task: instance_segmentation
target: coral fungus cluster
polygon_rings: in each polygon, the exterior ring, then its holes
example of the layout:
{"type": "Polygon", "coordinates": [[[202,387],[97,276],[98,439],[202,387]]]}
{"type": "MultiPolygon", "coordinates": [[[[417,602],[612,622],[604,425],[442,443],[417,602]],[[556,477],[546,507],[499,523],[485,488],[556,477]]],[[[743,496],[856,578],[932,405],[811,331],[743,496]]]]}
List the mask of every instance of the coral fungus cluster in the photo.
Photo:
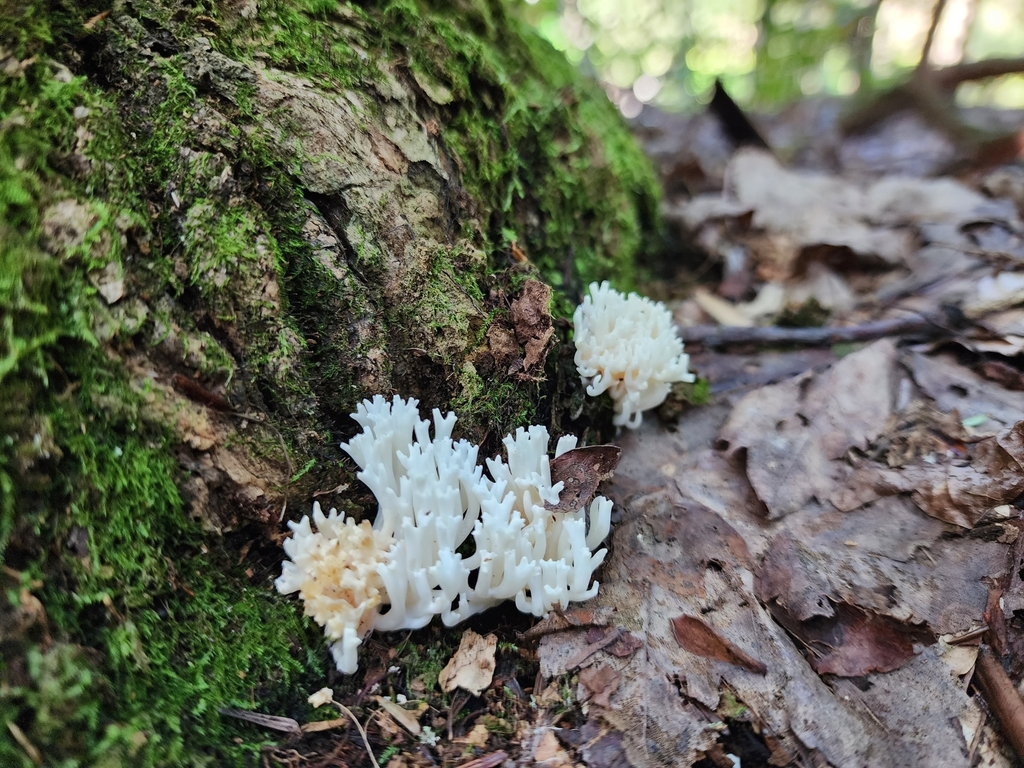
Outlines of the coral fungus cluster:
{"type": "MultiPolygon", "coordinates": [[[[590,581],[606,550],[593,551],[608,534],[612,502],[598,495],[586,509],[568,515],[547,508],[558,504],[562,483],[551,484],[547,429],[538,425],[504,438],[506,458],[487,459],[487,474],[477,462],[478,446],[450,438],[457,417],[433,410],[433,438],[428,421],[420,419],[416,400],[396,397],[390,402],[379,396],[360,405],[354,417],[364,429],[343,447],[362,469],[357,475],[375,494],[380,506],[374,525],[356,523],[333,510],[326,517],[316,504],[313,512],[314,532],[308,516],[289,524],[294,534],[284,545],[289,558],[275,584],[281,593],[299,592],[307,614],[324,627],[338,670],[351,674],[357,667],[356,649],[370,630],[420,629],[437,614],[450,626],[502,601],[514,599],[519,610],[541,616],[556,606],[594,597],[599,585],[590,581]],[[473,553],[465,556],[458,551],[472,535],[473,553]]],[[[557,442],[556,457],[575,447],[577,438],[568,435],[557,442]]]]}
{"type": "Polygon", "coordinates": [[[659,405],[664,401],[675,382],[693,382],[695,377],[688,370],[689,357],[684,352],[670,313],[664,305],[633,293],[624,295],[603,282],[590,284],[589,293],[574,313],[575,362],[588,395],[597,396],[608,390],[614,402],[615,412],[613,423],[617,426],[638,427],[642,421],[642,412],[659,405]]]}

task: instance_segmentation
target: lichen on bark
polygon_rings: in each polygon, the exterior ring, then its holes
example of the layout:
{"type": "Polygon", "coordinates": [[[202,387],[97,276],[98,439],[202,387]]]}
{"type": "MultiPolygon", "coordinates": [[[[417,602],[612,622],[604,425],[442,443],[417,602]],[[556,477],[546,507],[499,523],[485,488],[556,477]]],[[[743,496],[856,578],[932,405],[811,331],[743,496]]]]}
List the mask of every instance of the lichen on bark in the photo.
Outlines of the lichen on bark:
{"type": "MultiPolygon", "coordinates": [[[[0,416],[7,439],[0,447],[0,549],[6,567],[0,636],[0,717],[46,753],[68,760],[176,764],[207,753],[234,764],[258,747],[260,737],[218,716],[218,706],[297,712],[329,664],[315,628],[273,591],[282,515],[302,514],[314,492],[349,486],[349,494],[321,499],[359,513],[361,496],[336,444],[356,430],[348,415],[363,396],[394,392],[419,397],[424,407],[457,408],[465,435],[494,450],[501,435],[541,416],[558,429],[575,389],[557,342],[547,357],[517,337],[512,308],[531,278],[556,286],[552,309],[563,316],[587,281],[609,277],[628,287],[634,257],[657,228],[654,177],[609,103],[496,1],[341,3],[330,0],[149,0],[73,3],[68,0],[1,0],[0,9],[0,416]]],[[[22,744],[0,742],[0,763],[30,764],[22,744]]]]}

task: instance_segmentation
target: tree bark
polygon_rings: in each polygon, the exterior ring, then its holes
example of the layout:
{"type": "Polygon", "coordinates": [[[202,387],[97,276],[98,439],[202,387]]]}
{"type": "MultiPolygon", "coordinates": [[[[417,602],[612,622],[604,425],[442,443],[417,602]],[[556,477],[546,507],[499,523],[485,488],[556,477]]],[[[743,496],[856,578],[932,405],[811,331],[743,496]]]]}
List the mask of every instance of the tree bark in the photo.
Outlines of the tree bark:
{"type": "Polygon", "coordinates": [[[0,356],[0,416],[7,438],[0,449],[0,542],[9,604],[0,609],[0,718],[14,724],[15,740],[0,744],[0,763],[31,765],[35,748],[50,758],[125,760],[139,765],[183,762],[192,754],[214,754],[225,763],[241,762],[260,733],[217,715],[218,706],[295,716],[330,666],[314,626],[271,590],[280,562],[281,521],[304,515],[313,499],[358,515],[373,507],[336,445],[357,429],[348,415],[364,396],[417,396],[422,408],[456,409],[462,434],[493,453],[508,430],[542,420],[558,430],[585,430],[607,416],[590,408],[573,424],[581,400],[563,323],[588,281],[609,278],[628,288],[635,258],[658,231],[655,177],[611,106],[497,1],[341,3],[330,0],[93,0],[0,0],[0,295],[4,333],[0,356]],[[557,334],[546,347],[517,319],[516,302],[537,294],[532,279],[555,287],[549,307],[557,334]]]}

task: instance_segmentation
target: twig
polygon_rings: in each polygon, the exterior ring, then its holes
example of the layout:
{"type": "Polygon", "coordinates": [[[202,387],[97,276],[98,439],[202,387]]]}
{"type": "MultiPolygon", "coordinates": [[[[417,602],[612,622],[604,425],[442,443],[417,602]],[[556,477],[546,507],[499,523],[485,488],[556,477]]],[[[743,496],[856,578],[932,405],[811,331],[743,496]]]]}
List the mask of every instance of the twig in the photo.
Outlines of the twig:
{"type": "Polygon", "coordinates": [[[1024,702],[988,645],[980,645],[974,681],[1004,729],[1003,733],[1019,756],[1024,758],[1024,702]]]}
{"type": "Polygon", "coordinates": [[[257,712],[227,708],[219,708],[218,712],[223,715],[243,720],[260,726],[287,733],[301,733],[300,724],[292,718],[269,715],[257,712]]]}
{"type": "Polygon", "coordinates": [[[682,340],[688,344],[699,343],[709,347],[746,343],[768,346],[784,344],[792,344],[812,346],[829,346],[836,343],[869,341],[892,336],[913,335],[937,336],[950,331],[917,314],[906,317],[876,321],[859,325],[836,327],[745,327],[695,326],[679,329],[682,340]]]}
{"type": "Polygon", "coordinates": [[[503,749],[475,759],[461,765],[460,768],[497,768],[497,766],[503,765],[508,758],[508,755],[503,749]]]}
{"type": "Polygon", "coordinates": [[[336,702],[330,702],[351,719],[362,739],[368,755],[371,761],[376,768],[380,768],[379,764],[376,759],[372,751],[366,732],[352,712],[346,707],[340,703],[336,702]]]}
{"type": "Polygon", "coordinates": [[[937,28],[939,25],[941,17],[948,0],[937,0],[932,12],[932,16],[922,51],[921,57],[917,67],[920,72],[929,68],[928,62],[933,44],[937,28]]]}
{"type": "Polygon", "coordinates": [[[1024,58],[994,58],[975,62],[957,64],[931,71],[930,75],[942,88],[950,90],[965,82],[1024,72],[1024,58]]]}

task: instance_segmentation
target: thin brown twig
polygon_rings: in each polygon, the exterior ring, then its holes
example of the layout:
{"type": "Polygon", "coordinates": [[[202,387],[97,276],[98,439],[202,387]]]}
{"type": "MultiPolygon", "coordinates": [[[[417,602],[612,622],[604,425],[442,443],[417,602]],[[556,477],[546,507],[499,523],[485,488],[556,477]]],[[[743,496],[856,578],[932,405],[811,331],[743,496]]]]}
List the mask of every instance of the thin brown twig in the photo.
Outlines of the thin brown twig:
{"type": "Polygon", "coordinates": [[[975,669],[974,681],[1002,726],[1004,735],[1020,757],[1024,757],[1024,702],[989,646],[981,644],[975,669]]]}
{"type": "Polygon", "coordinates": [[[922,71],[929,68],[928,61],[934,41],[935,35],[947,2],[947,0],[937,0],[932,12],[932,16],[923,47],[921,57],[916,69],[922,71]]]}
{"type": "Polygon", "coordinates": [[[964,82],[977,80],[1024,72],[1024,58],[994,58],[981,61],[957,64],[934,70],[930,73],[930,77],[940,86],[945,89],[952,89],[964,82]]]}
{"type": "Polygon", "coordinates": [[[351,711],[339,702],[330,702],[342,712],[349,717],[355,726],[361,737],[365,748],[371,761],[376,768],[381,768],[374,755],[365,730],[351,711]]]}
{"type": "Polygon", "coordinates": [[[917,335],[936,336],[949,333],[949,330],[919,315],[876,321],[858,325],[835,327],[776,327],[695,326],[679,329],[682,340],[689,344],[697,343],[712,347],[744,343],[765,346],[789,344],[812,346],[828,346],[838,343],[869,341],[892,336],[917,335]]]}

